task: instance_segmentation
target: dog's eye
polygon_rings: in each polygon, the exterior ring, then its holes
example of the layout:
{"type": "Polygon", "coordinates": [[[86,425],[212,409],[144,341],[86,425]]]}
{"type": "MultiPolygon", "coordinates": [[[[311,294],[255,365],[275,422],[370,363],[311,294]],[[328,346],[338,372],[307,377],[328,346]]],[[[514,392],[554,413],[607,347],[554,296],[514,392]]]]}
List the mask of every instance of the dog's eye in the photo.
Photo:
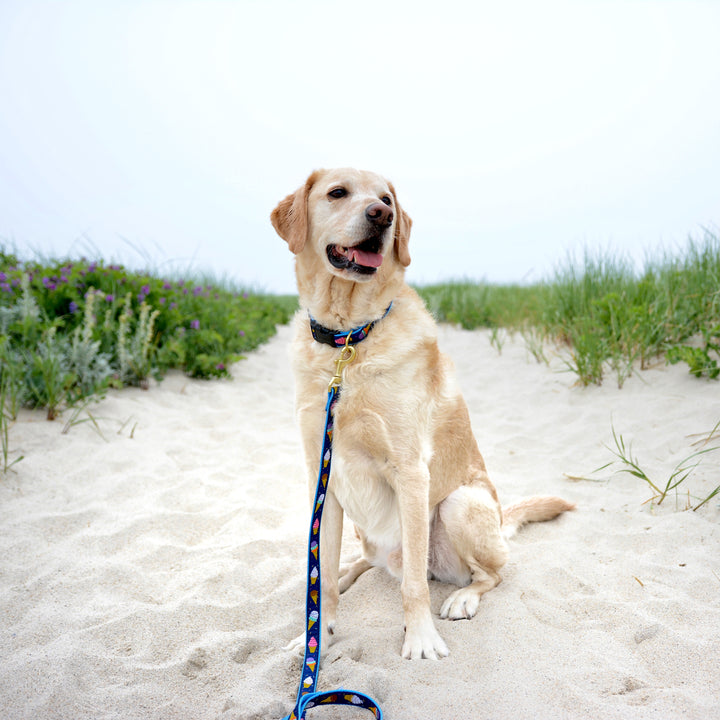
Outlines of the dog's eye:
{"type": "Polygon", "coordinates": [[[341,198],[347,195],[347,189],[340,187],[332,190],[328,193],[328,196],[337,199],[341,198]]]}
{"type": "Polygon", "coordinates": [[[392,200],[389,196],[385,196],[381,198],[382,202],[387,205],[390,206],[392,205],[392,200]]]}

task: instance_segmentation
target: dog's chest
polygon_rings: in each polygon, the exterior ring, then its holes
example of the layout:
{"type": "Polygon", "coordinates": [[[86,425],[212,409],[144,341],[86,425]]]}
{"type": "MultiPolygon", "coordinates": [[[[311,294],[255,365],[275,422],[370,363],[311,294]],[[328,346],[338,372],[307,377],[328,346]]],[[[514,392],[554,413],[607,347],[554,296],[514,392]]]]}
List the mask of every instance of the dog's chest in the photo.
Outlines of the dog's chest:
{"type": "Polygon", "coordinates": [[[368,539],[380,547],[391,549],[401,545],[401,532],[397,497],[395,492],[376,469],[373,463],[364,463],[356,458],[345,458],[341,453],[333,457],[333,463],[330,486],[349,519],[364,532],[368,539]]]}

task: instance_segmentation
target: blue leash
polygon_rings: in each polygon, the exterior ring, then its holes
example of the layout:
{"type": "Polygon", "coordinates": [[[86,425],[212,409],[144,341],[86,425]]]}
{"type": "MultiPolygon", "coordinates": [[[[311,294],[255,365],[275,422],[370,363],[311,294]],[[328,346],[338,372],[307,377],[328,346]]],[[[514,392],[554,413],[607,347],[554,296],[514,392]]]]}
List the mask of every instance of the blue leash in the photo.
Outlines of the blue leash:
{"type": "Polygon", "coordinates": [[[295,707],[283,720],[305,720],[305,714],[308,709],[319,706],[336,705],[347,705],[369,710],[377,720],[382,720],[383,714],[378,704],[371,698],[363,693],[342,689],[326,692],[316,692],[320,661],[321,627],[320,528],[326,490],[330,475],[332,455],[332,441],[334,422],[334,409],[339,397],[343,368],[355,359],[355,348],[349,343],[363,340],[372,328],[374,322],[347,333],[327,332],[333,334],[320,337],[315,333],[316,327],[325,330],[311,319],[311,327],[315,339],[336,347],[342,345],[341,355],[336,362],[336,370],[328,388],[324,437],[308,542],[308,563],[306,605],[306,644],[300,684],[295,707]]]}

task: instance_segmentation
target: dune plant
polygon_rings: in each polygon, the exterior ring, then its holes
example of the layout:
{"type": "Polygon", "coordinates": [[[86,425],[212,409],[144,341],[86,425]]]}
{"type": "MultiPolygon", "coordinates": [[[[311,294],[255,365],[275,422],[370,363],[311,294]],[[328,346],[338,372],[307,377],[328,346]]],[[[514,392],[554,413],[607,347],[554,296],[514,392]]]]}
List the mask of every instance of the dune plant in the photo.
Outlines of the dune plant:
{"type": "Polygon", "coordinates": [[[526,335],[532,327],[532,346],[536,349],[548,342],[561,348],[567,366],[583,385],[600,384],[612,375],[620,387],[636,369],[645,369],[656,359],[664,355],[668,362],[685,362],[696,377],[720,378],[720,240],[714,232],[706,231],[700,240],[690,238],[683,249],[674,254],[663,252],[647,256],[640,271],[626,255],[605,250],[586,252],[579,258],[569,254],[544,281],[527,286],[499,286],[465,281],[417,288],[437,320],[458,324],[465,328],[486,327],[496,334],[499,326],[526,335]]]}
{"type": "Polygon", "coordinates": [[[57,337],[57,330],[56,326],[51,326],[45,333],[34,353],[26,351],[25,355],[28,372],[26,378],[30,390],[31,405],[46,408],[48,421],[55,419],[62,405],[66,400],[75,379],[74,374],[70,371],[65,348],[65,339],[57,337]]]}
{"type": "Polygon", "coordinates": [[[684,362],[688,365],[690,373],[699,378],[705,376],[710,379],[717,379],[720,375],[720,367],[717,362],[720,358],[720,324],[710,328],[701,328],[702,345],[699,347],[687,345],[679,345],[668,348],[667,355],[668,361],[673,364],[684,362]]]}
{"type": "Polygon", "coordinates": [[[97,322],[94,310],[97,299],[97,294],[92,287],[86,295],[86,301],[83,313],[83,322],[73,330],[70,341],[67,347],[69,371],[73,373],[75,381],[73,388],[76,400],[91,396],[104,394],[113,373],[109,355],[100,351],[101,341],[95,338],[97,322]]]}
{"type": "Polygon", "coordinates": [[[0,448],[2,455],[2,461],[0,468],[5,475],[14,465],[23,460],[22,455],[10,460],[9,435],[9,424],[11,417],[6,409],[7,405],[8,389],[10,381],[6,373],[0,373],[0,448]]]}
{"type": "Polygon", "coordinates": [[[153,366],[152,361],[155,350],[153,331],[156,318],[159,314],[159,310],[151,310],[150,306],[144,301],[140,305],[137,322],[131,330],[132,309],[131,308],[132,294],[128,292],[118,324],[118,337],[117,341],[120,379],[123,383],[138,385],[143,389],[147,389],[150,374],[153,366]]]}
{"type": "MultiPolygon", "coordinates": [[[[660,505],[671,491],[677,488],[684,483],[701,462],[700,456],[720,450],[720,445],[709,447],[705,447],[692,453],[676,464],[664,482],[653,480],[641,466],[638,459],[633,455],[631,444],[626,442],[622,434],[618,433],[612,424],[612,434],[615,447],[605,446],[617,459],[593,471],[596,473],[619,463],[620,467],[616,472],[629,474],[644,481],[654,491],[650,501],[660,505]]],[[[719,486],[697,505],[692,509],[696,510],[701,507],[720,492],[719,486]]],[[[716,430],[720,425],[720,421],[708,436],[708,441],[713,437],[716,430]]]]}
{"type": "Polygon", "coordinates": [[[177,368],[196,378],[228,377],[230,364],[274,334],[276,325],[285,323],[298,305],[294,296],[275,297],[253,293],[207,276],[165,277],[152,272],[129,271],[121,265],[81,260],[40,260],[23,262],[0,246],[0,349],[3,373],[10,376],[6,390],[8,407],[13,416],[22,405],[47,407],[52,418],[67,407],[84,407],[86,398],[100,396],[110,384],[119,387],[125,384],[146,385],[150,376],[160,378],[170,369],[177,368]]]}

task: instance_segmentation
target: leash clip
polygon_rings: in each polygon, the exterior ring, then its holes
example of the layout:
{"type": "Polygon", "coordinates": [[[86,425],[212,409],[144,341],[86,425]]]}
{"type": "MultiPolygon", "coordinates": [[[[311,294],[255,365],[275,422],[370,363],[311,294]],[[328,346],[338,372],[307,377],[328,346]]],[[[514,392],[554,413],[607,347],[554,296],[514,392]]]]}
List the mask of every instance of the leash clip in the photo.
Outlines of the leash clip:
{"type": "Polygon", "coordinates": [[[339,388],[342,382],[342,374],[345,366],[350,363],[355,359],[356,353],[355,347],[350,344],[351,334],[348,332],[345,343],[341,351],[340,356],[336,361],[336,365],[335,374],[332,378],[328,386],[328,393],[334,388],[339,388]]]}

